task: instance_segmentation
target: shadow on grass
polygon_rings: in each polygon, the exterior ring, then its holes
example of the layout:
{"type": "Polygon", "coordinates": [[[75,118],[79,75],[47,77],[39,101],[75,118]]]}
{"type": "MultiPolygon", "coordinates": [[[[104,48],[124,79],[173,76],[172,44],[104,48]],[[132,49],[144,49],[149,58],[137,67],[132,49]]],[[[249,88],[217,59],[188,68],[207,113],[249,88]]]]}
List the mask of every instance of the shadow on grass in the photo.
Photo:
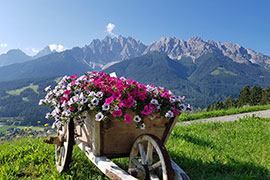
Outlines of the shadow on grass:
{"type": "Polygon", "coordinates": [[[188,135],[184,134],[186,135],[181,135],[180,138],[182,138],[186,141],[200,146],[204,146],[212,148],[216,148],[216,146],[211,143],[211,142],[203,140],[193,136],[188,135]]]}
{"type": "Polygon", "coordinates": [[[197,160],[191,159],[181,156],[176,153],[172,152],[169,152],[170,156],[188,175],[192,180],[221,180],[219,179],[226,180],[270,180],[270,171],[263,167],[257,166],[253,164],[249,163],[245,163],[237,161],[232,158],[228,159],[228,161],[226,164],[219,161],[213,162],[202,162],[201,160],[197,160]]]}

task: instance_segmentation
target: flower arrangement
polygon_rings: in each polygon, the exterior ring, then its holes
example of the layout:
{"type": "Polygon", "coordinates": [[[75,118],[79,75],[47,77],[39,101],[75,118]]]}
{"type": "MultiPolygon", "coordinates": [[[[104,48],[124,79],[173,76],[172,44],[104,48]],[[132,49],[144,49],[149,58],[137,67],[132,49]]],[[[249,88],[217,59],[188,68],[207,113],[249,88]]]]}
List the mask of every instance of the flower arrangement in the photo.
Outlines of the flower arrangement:
{"type": "Polygon", "coordinates": [[[54,125],[60,126],[62,122],[74,117],[86,110],[92,110],[96,113],[95,118],[96,121],[103,121],[107,120],[109,116],[117,117],[120,121],[124,121],[127,123],[134,121],[137,123],[137,127],[144,129],[145,125],[143,121],[143,117],[150,115],[151,119],[155,119],[155,115],[158,113],[165,118],[171,118],[180,115],[181,111],[191,107],[188,104],[187,108],[183,103],[184,97],[176,97],[168,90],[161,87],[157,87],[149,84],[145,86],[131,79],[111,77],[109,75],[102,72],[89,72],[79,78],[77,74],[73,76],[67,76],[63,77],[56,87],[52,90],[50,86],[45,89],[46,95],[45,99],[40,100],[39,105],[49,105],[55,108],[51,113],[47,113],[45,118],[55,119],[54,125]],[[135,112],[136,113],[131,116],[130,111],[135,112]]]}

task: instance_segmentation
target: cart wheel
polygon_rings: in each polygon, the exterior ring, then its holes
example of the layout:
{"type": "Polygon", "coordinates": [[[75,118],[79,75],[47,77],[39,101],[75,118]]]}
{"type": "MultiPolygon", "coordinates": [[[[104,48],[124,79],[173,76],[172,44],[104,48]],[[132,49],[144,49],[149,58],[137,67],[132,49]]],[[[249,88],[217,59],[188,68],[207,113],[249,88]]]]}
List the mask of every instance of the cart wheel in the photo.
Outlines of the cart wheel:
{"type": "Polygon", "coordinates": [[[157,179],[170,180],[174,179],[174,171],[172,168],[170,159],[167,151],[165,147],[159,139],[159,138],[153,135],[147,134],[138,137],[135,141],[132,147],[129,158],[129,170],[128,170],[130,174],[139,179],[157,179]]]}
{"type": "Polygon", "coordinates": [[[58,172],[62,172],[70,163],[71,161],[72,153],[74,142],[74,124],[72,120],[68,123],[65,123],[65,124],[58,128],[57,133],[61,143],[56,145],[55,146],[55,157],[56,165],[58,172]]]}

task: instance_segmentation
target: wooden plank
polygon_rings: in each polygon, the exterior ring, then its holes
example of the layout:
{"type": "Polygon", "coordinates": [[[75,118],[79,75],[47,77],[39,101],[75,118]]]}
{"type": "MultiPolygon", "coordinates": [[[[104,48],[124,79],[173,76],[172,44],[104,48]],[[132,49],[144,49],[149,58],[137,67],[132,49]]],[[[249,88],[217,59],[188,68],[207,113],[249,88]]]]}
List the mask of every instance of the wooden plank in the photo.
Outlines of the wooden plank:
{"type": "Polygon", "coordinates": [[[92,132],[93,138],[92,136],[93,140],[92,144],[93,148],[93,152],[95,156],[100,156],[101,154],[101,141],[100,126],[100,122],[99,122],[94,119],[91,121],[93,122],[93,126],[91,127],[93,127],[92,132]]]}
{"type": "Polygon", "coordinates": [[[165,134],[166,135],[163,141],[164,146],[165,145],[174,127],[176,123],[179,118],[179,116],[178,116],[176,117],[175,117],[171,123],[171,124],[168,125],[167,133],[166,131],[165,134]]]}
{"type": "Polygon", "coordinates": [[[103,155],[105,155],[110,158],[111,157],[121,157],[121,154],[128,155],[133,144],[133,143],[137,137],[143,134],[152,134],[156,136],[160,139],[162,139],[167,128],[167,126],[169,119],[158,117],[156,119],[152,120],[147,116],[144,120],[145,126],[146,126],[144,130],[136,128],[136,124],[134,121],[128,124],[125,122],[121,122],[117,119],[116,118],[112,118],[109,120],[105,122],[101,122],[101,148],[102,146],[101,153],[103,155]]]}
{"type": "Polygon", "coordinates": [[[137,179],[130,175],[125,171],[118,166],[105,156],[101,156],[99,157],[95,156],[93,152],[91,152],[91,148],[87,146],[79,140],[77,138],[76,142],[79,147],[86,155],[91,161],[94,165],[95,165],[108,177],[113,180],[137,180],[137,179]]]}

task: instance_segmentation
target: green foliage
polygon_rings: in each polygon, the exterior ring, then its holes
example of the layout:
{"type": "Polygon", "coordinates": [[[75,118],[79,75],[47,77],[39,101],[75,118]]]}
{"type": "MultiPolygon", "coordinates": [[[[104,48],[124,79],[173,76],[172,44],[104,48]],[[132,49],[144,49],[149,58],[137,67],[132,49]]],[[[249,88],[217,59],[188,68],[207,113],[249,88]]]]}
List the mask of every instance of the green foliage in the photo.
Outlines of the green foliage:
{"type": "MultiPolygon", "coordinates": [[[[166,146],[171,158],[189,175],[191,179],[204,179],[208,180],[229,179],[245,179],[264,180],[270,178],[270,154],[269,150],[270,144],[270,119],[254,117],[249,117],[235,122],[221,123],[194,124],[186,126],[176,126],[171,135],[166,146]]],[[[99,179],[109,179],[96,168],[81,150],[76,146],[74,146],[73,156],[73,160],[66,172],[61,174],[57,172],[54,161],[54,146],[46,144],[40,139],[25,138],[11,142],[7,142],[0,145],[0,179],[49,179],[74,179],[78,180],[99,179]]],[[[115,159],[114,162],[127,171],[128,157],[121,159],[115,159]]]]}
{"type": "Polygon", "coordinates": [[[259,106],[248,106],[240,108],[235,108],[235,107],[227,109],[216,110],[212,110],[207,112],[201,112],[188,114],[186,113],[181,114],[179,118],[180,121],[189,121],[198,119],[202,119],[214,117],[229,115],[236,114],[251,112],[259,111],[262,110],[266,110],[270,109],[270,105],[261,105],[259,106]]]}
{"type": "Polygon", "coordinates": [[[240,92],[238,96],[235,100],[230,96],[223,102],[219,101],[215,104],[211,106],[208,106],[207,111],[213,110],[217,110],[226,109],[233,107],[253,106],[260,105],[265,105],[270,104],[270,91],[269,87],[266,87],[264,91],[261,86],[253,86],[251,89],[250,86],[244,86],[242,90],[240,92]]]}

